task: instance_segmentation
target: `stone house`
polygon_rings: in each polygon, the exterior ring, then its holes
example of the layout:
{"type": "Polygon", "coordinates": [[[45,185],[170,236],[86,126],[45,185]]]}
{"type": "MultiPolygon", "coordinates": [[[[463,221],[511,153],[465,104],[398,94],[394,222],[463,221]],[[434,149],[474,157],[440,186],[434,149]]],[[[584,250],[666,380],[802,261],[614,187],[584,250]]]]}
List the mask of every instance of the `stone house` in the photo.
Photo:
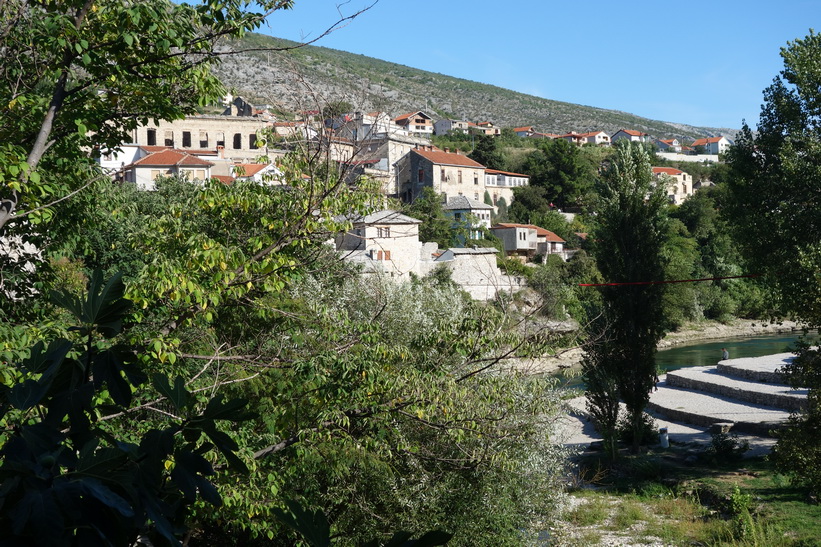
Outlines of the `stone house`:
{"type": "Polygon", "coordinates": [[[268,147],[257,145],[259,131],[269,128],[272,122],[262,117],[246,116],[204,116],[190,116],[183,119],[170,121],[150,121],[146,124],[135,129],[132,134],[132,142],[123,144],[134,144],[144,146],[162,146],[187,151],[223,148],[226,158],[238,161],[249,160],[269,153],[268,147]]]}
{"type": "Polygon", "coordinates": [[[503,242],[505,256],[518,259],[523,262],[531,261],[537,254],[545,256],[553,254],[560,256],[563,260],[567,260],[570,254],[565,248],[565,241],[553,232],[534,225],[510,223],[499,223],[491,227],[491,232],[503,242]]]}
{"type": "Polygon", "coordinates": [[[481,228],[489,229],[491,225],[491,217],[494,207],[485,203],[463,196],[455,196],[449,198],[447,202],[443,207],[444,213],[453,218],[455,223],[460,224],[470,221],[470,239],[480,239],[482,234],[481,228]]]}
{"type": "Polygon", "coordinates": [[[678,153],[682,151],[682,147],[680,142],[676,139],[657,139],[655,142],[656,145],[661,152],[673,152],[678,153]]]}
{"type": "Polygon", "coordinates": [[[649,134],[634,130],[625,129],[621,129],[613,134],[610,138],[611,143],[615,143],[619,140],[624,139],[628,140],[632,142],[651,142],[649,134]]]}
{"type": "Polygon", "coordinates": [[[421,221],[392,210],[383,210],[364,216],[359,216],[352,219],[352,229],[336,237],[335,244],[343,259],[362,264],[366,273],[381,272],[392,277],[405,277],[412,273],[419,273],[424,245],[419,241],[419,227],[421,221]]]}
{"type": "Polygon", "coordinates": [[[714,137],[698,139],[692,143],[691,147],[703,146],[705,149],[705,153],[715,155],[726,153],[733,143],[730,140],[723,136],[714,137]]]}
{"type": "Polygon", "coordinates": [[[442,150],[430,145],[422,145],[410,151],[396,163],[399,198],[409,203],[416,199],[424,187],[432,187],[445,204],[450,197],[465,195],[479,201],[486,190],[484,166],[462,154],[447,149],[442,150]]]}
{"type": "Polygon", "coordinates": [[[394,123],[404,130],[409,134],[430,137],[433,133],[434,124],[432,118],[423,111],[416,111],[399,116],[394,119],[394,123]]]}
{"type": "Polygon", "coordinates": [[[689,174],[678,169],[667,167],[652,167],[652,172],[655,179],[660,182],[666,183],[668,191],[668,198],[671,204],[680,205],[686,198],[692,195],[695,189],[693,183],[693,179],[689,174]]]}
{"type": "Polygon", "coordinates": [[[211,169],[214,163],[197,157],[182,150],[168,149],[149,153],[137,159],[132,163],[122,168],[122,177],[125,182],[135,183],[139,189],[150,190],[155,189],[155,180],[159,177],[168,177],[175,176],[203,181],[211,179],[211,169]]]}
{"type": "Polygon", "coordinates": [[[582,144],[593,144],[599,146],[609,146],[611,143],[610,136],[606,132],[602,131],[592,131],[588,132],[579,134],[582,140],[582,144]]]}
{"type": "Polygon", "coordinates": [[[501,134],[501,130],[498,126],[497,128],[492,122],[486,121],[473,124],[474,123],[469,123],[468,132],[478,134],[489,136],[498,136],[501,134]]]}
{"type": "Polygon", "coordinates": [[[451,133],[456,133],[467,134],[469,129],[470,123],[462,120],[448,119],[442,119],[444,120],[439,120],[434,123],[434,135],[447,135],[451,133]]]}
{"type": "Polygon", "coordinates": [[[513,188],[529,185],[529,176],[525,174],[489,169],[485,169],[485,186],[495,207],[500,199],[504,199],[509,206],[514,199],[513,188]]]}

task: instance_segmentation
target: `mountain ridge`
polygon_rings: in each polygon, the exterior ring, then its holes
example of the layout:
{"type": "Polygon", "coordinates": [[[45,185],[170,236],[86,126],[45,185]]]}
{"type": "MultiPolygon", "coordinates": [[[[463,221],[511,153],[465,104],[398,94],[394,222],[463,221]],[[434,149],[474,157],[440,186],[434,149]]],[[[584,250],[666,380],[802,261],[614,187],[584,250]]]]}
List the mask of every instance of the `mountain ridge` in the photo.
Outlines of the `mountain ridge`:
{"type": "Polygon", "coordinates": [[[419,69],[367,56],[319,46],[299,46],[296,42],[250,32],[242,39],[226,46],[237,53],[226,55],[214,71],[227,87],[257,104],[269,104],[282,113],[316,110],[331,102],[345,101],[362,111],[386,111],[394,116],[422,109],[437,119],[450,118],[477,122],[489,121],[500,127],[534,126],[540,132],[561,134],[573,131],[581,132],[601,130],[611,134],[623,128],[643,131],[657,138],[691,139],[722,135],[733,138],[740,129],[697,126],[684,123],[655,120],[627,112],[548,99],[492,85],[419,69]],[[295,48],[284,51],[273,51],[281,48],[295,48]]]}

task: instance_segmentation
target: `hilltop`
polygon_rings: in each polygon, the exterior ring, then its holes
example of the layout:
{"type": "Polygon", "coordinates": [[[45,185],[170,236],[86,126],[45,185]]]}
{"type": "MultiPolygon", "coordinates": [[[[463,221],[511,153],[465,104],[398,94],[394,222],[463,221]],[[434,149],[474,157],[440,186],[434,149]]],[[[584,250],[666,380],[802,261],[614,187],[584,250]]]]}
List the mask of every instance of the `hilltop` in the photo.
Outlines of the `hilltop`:
{"type": "Polygon", "coordinates": [[[501,127],[532,125],[540,132],[557,133],[603,130],[611,134],[622,128],[640,130],[661,138],[678,138],[691,139],[722,134],[732,137],[739,129],[707,127],[654,120],[623,112],[551,100],[472,81],[417,69],[365,56],[312,45],[277,53],[269,49],[297,46],[296,42],[250,33],[240,41],[231,44],[231,49],[244,53],[226,56],[215,72],[227,86],[256,104],[269,104],[282,113],[317,109],[330,102],[345,101],[364,111],[380,110],[396,115],[422,108],[436,119],[451,118],[473,121],[490,121],[501,127]]]}

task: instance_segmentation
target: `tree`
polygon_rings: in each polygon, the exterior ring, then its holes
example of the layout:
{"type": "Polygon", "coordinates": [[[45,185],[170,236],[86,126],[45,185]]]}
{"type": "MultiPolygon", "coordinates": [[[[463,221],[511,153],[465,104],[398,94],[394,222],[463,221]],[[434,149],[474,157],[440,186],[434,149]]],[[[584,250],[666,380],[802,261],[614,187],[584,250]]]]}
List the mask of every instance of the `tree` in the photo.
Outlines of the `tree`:
{"type": "Polygon", "coordinates": [[[542,140],[538,145],[537,150],[528,155],[525,164],[524,171],[531,176],[531,185],[542,187],[547,191],[546,197],[557,206],[563,208],[570,204],[574,204],[584,196],[591,187],[594,169],[585,160],[580,148],[563,139],[542,140]]]}
{"type": "Polygon", "coordinates": [[[490,169],[505,170],[505,159],[500,149],[497,137],[486,135],[480,135],[476,141],[474,150],[467,156],[490,169]]]}
{"type": "MultiPolygon", "coordinates": [[[[745,123],[741,136],[727,154],[731,171],[727,181],[729,195],[725,212],[733,225],[735,238],[751,268],[761,275],[765,286],[770,289],[776,310],[780,315],[789,314],[813,326],[821,325],[821,221],[821,36],[812,31],[806,37],[788,43],[780,52],[785,67],[763,94],[765,99],[755,136],[745,123]]],[[[788,379],[794,386],[809,388],[807,411],[792,417],[789,429],[780,436],[774,455],[777,466],[805,484],[816,493],[821,492],[821,449],[816,441],[821,422],[821,354],[805,345],[798,348],[798,356],[786,370],[788,379]]]]}
{"type": "Polygon", "coordinates": [[[600,198],[597,208],[596,224],[593,231],[594,253],[599,271],[606,282],[626,284],[601,287],[603,312],[594,329],[595,338],[583,363],[583,372],[588,384],[588,407],[601,421],[605,438],[610,440],[610,449],[613,454],[615,393],[624,401],[633,433],[633,451],[638,450],[645,407],[657,379],[655,359],[656,346],[663,333],[664,321],[662,303],[665,285],[651,284],[634,284],[664,280],[665,260],[663,256],[667,222],[666,189],[653,183],[648,153],[643,146],[623,141],[617,145],[614,159],[597,186],[600,198]]]}
{"type": "Polygon", "coordinates": [[[214,506],[222,502],[210,478],[216,473],[206,456],[216,447],[233,467],[248,472],[236,454],[237,444],[215,426],[218,421],[240,422],[251,416],[244,410],[247,400],[224,400],[223,396],[200,398],[191,393],[180,376],[171,381],[166,375],[157,372],[151,381],[167,402],[168,424],[145,431],[143,437],[132,439],[129,430],[112,430],[99,421],[99,413],[120,410],[109,419],[132,413],[133,391],[148,380],[133,348],[120,337],[130,304],[123,296],[126,290],[119,274],[105,283],[99,270],[89,282],[89,294],[84,300],[66,292],[54,293],[53,302],[69,311],[77,323],[72,339],[54,339],[47,346],[41,340],[32,347],[28,358],[3,373],[17,376],[13,386],[0,389],[0,417],[7,432],[0,436],[0,488],[3,492],[3,503],[0,507],[0,526],[5,540],[23,544],[58,545],[92,544],[133,545],[139,535],[153,536],[152,540],[176,545],[179,532],[184,531],[187,508],[200,496],[214,506]]]}
{"type": "Polygon", "coordinates": [[[448,248],[458,243],[457,232],[454,228],[454,220],[444,214],[441,197],[430,187],[424,187],[419,195],[411,204],[406,207],[405,213],[412,217],[422,221],[419,230],[419,239],[424,242],[435,242],[442,248],[448,248]]]}

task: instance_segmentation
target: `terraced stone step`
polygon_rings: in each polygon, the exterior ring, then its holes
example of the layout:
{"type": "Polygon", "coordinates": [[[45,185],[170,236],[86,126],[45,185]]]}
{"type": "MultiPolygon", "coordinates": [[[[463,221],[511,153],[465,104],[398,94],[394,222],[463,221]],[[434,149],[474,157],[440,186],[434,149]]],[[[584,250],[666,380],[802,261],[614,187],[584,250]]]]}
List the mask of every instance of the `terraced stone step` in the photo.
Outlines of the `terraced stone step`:
{"type": "Polygon", "coordinates": [[[723,360],[718,362],[717,367],[718,371],[726,375],[737,377],[759,382],[782,383],[783,379],[780,369],[791,363],[795,355],[792,353],[780,353],[760,357],[742,358],[723,360]]]}
{"type": "Polygon", "coordinates": [[[672,420],[707,427],[714,423],[733,422],[732,431],[768,436],[772,430],[782,427],[789,418],[790,412],[779,408],[742,401],[726,396],[670,386],[664,378],[658,385],[658,390],[652,393],[649,404],[650,409],[663,415],[672,420]]]}
{"type": "MultiPolygon", "coordinates": [[[[666,376],[666,382],[668,386],[711,393],[755,404],[769,406],[791,411],[797,411],[807,406],[807,390],[792,390],[788,385],[777,383],[766,383],[759,380],[748,379],[737,372],[751,369],[740,369],[734,365],[730,367],[691,367],[669,372],[666,376]],[[736,374],[727,376],[724,372],[728,368],[732,368],[736,374]]],[[[758,379],[762,375],[752,375],[758,379]]],[[[768,372],[762,369],[758,372],[768,372]]]]}

